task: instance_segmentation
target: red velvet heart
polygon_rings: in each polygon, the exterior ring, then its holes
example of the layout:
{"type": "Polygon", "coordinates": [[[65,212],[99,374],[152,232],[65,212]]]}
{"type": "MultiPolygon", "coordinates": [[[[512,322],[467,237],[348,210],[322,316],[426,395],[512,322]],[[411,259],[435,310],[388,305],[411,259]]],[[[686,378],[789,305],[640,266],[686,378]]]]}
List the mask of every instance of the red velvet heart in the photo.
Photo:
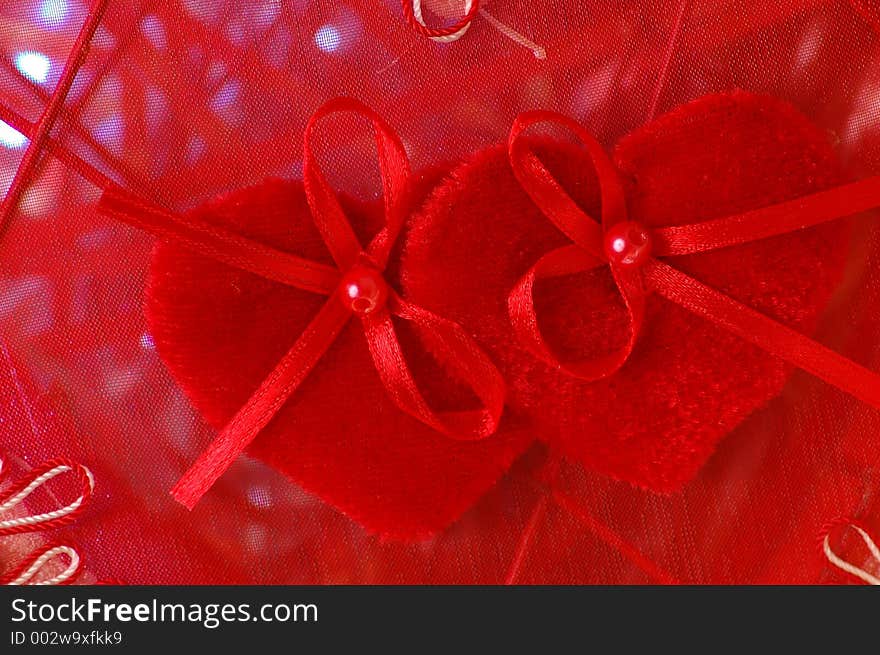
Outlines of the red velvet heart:
{"type": "MultiPolygon", "coordinates": [[[[513,177],[503,145],[479,153],[455,170],[413,220],[402,270],[403,284],[411,300],[463,324],[494,357],[509,384],[509,409],[531,422],[538,437],[559,447],[564,454],[604,473],[653,490],[673,491],[693,477],[722,437],[782,390],[791,366],[658,296],[649,297],[644,330],[628,363],[612,377],[593,383],[578,380],[537,360],[517,343],[507,315],[507,296],[519,279],[542,254],[569,242],[534,205],[513,177]]],[[[825,135],[791,107],[773,99],[737,92],[706,97],[684,106],[627,136],[615,149],[614,161],[626,181],[630,219],[653,227],[704,221],[794,198],[839,183],[843,174],[825,135]]],[[[798,330],[810,332],[839,279],[848,245],[838,223],[713,252],[669,259],[671,263],[695,278],[798,330]]],[[[541,329],[549,344],[568,361],[605,354],[625,343],[627,316],[607,266],[593,271],[537,283],[535,298],[541,329]]],[[[599,216],[597,182],[583,149],[546,139],[536,143],[538,154],[572,197],[592,216],[599,216]]]]}
{"type": "MultiPolygon", "coordinates": [[[[377,374],[357,318],[352,320],[301,386],[247,450],[377,533],[401,539],[421,538],[443,528],[458,517],[498,479],[532,438],[503,423],[501,433],[479,442],[460,442],[446,437],[405,414],[390,399],[377,374]]],[[[147,294],[147,317],[158,351],[174,377],[207,421],[219,428],[229,421],[293,344],[326,299],[230,267],[169,243],[156,247],[147,294]]],[[[270,180],[258,186],[233,192],[193,211],[197,218],[219,224],[274,247],[332,265],[332,261],[312,221],[301,182],[270,180]]],[[[408,353],[415,378],[424,386],[427,398],[438,398],[457,409],[467,405],[471,398],[444,375],[420,346],[417,338],[399,325],[400,341],[408,353]]],[[[342,199],[351,222],[363,244],[381,228],[381,205],[365,205],[342,199]]],[[[393,269],[385,277],[393,282],[393,269]]]]}
{"type": "Polygon", "coordinates": [[[862,15],[875,29],[880,30],[880,0],[851,0],[852,4],[858,13],[862,15]]]}

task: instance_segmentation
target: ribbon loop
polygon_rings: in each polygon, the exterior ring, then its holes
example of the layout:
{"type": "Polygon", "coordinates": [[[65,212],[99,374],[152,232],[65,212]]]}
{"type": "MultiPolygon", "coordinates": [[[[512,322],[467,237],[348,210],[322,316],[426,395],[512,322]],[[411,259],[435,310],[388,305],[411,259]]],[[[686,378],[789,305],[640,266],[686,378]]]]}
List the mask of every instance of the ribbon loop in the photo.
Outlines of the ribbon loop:
{"type": "Polygon", "coordinates": [[[410,175],[409,162],[403,145],[387,123],[377,114],[357,100],[346,98],[337,98],[326,103],[312,115],[306,128],[304,142],[304,182],[308,202],[316,225],[339,268],[346,271],[356,264],[363,250],[355,235],[335,193],[328,183],[314,153],[313,146],[314,136],[318,123],[327,116],[336,113],[355,113],[371,121],[375,136],[385,208],[385,225],[369,244],[367,251],[380,269],[384,269],[392,247],[402,228],[405,217],[402,212],[403,199],[410,175]]]}
{"type": "Polygon", "coordinates": [[[172,489],[172,496],[190,510],[257,435],[258,435],[311,372],[355,314],[359,316],[376,369],[391,399],[400,409],[450,438],[469,440],[486,438],[495,432],[503,409],[505,390],[501,375],[480,348],[459,326],[400,300],[381,276],[405,221],[404,206],[410,178],[409,162],[401,141],[382,118],[355,99],[339,98],[322,105],[309,120],[304,137],[303,182],[312,218],[338,268],[327,267],[265,246],[196,219],[182,217],[115,188],[106,191],[99,206],[100,211],[233,266],[291,286],[327,295],[328,299],[276,367],[172,489]],[[374,132],[383,191],[385,223],[364,249],[318,163],[312,147],[318,122],[334,113],[354,113],[369,120],[374,132]],[[435,412],[421,394],[406,361],[392,323],[391,314],[413,323],[427,347],[463,382],[471,388],[484,407],[480,410],[457,412],[435,412]]]}
{"type": "Polygon", "coordinates": [[[199,220],[191,215],[180,215],[118,187],[110,187],[103,193],[98,205],[98,212],[147,232],[160,239],[177,243],[191,250],[231,266],[277,282],[311,292],[325,295],[331,293],[338,285],[340,274],[335,268],[266,246],[225,229],[199,220]]]}
{"type": "Polygon", "coordinates": [[[375,318],[365,317],[364,326],[369,346],[378,372],[395,403],[404,411],[451,438],[466,441],[480,440],[492,435],[497,429],[503,409],[505,393],[505,383],[500,373],[488,357],[459,325],[409,303],[393,293],[389,303],[390,312],[375,318]],[[428,404],[419,390],[402,354],[389,313],[412,324],[429,352],[451,373],[475,394],[482,406],[481,410],[435,412],[428,404]]]}
{"type": "Polygon", "coordinates": [[[609,259],[605,246],[606,233],[616,225],[628,222],[625,193],[616,169],[600,144],[580,125],[568,118],[551,112],[535,111],[520,115],[515,121],[510,134],[508,145],[509,158],[514,175],[528,195],[557,228],[573,241],[573,245],[561,248],[544,256],[521,278],[508,297],[508,312],[514,330],[524,346],[543,361],[579,379],[591,381],[612,375],[624,365],[635,346],[644,316],[645,294],[638,272],[609,259]],[[533,296],[535,283],[539,280],[593,269],[608,263],[628,314],[628,332],[626,344],[611,353],[586,361],[565,364],[550,349],[542,336],[533,296]],[[598,180],[601,200],[601,220],[597,221],[577,205],[529,146],[523,135],[528,128],[541,123],[553,123],[569,129],[586,148],[598,180]]]}
{"type": "Polygon", "coordinates": [[[610,375],[621,368],[633,351],[643,319],[647,293],[654,292],[874,407],[880,409],[880,376],[784,325],[744,305],[654,257],[704,252],[781,235],[857,214],[880,206],[880,176],[871,178],[736,215],[688,225],[648,229],[632,222],[627,229],[639,231],[640,249],[629,250],[622,239],[618,249],[615,227],[627,220],[625,193],[615,166],[592,136],[571,119],[549,112],[528,112],[516,119],[509,138],[509,162],[518,181],[540,210],[575,243],[545,255],[517,284],[508,297],[509,316],[516,336],[538,357],[579,379],[593,380],[610,375]],[[630,318],[628,343],[616,352],[574,365],[559,363],[542,338],[534,305],[533,290],[536,280],[588,270],[607,262],[626,306],[630,318]],[[528,127],[541,122],[557,123],[573,132],[587,149],[600,185],[601,226],[575,203],[520,137],[528,127]],[[602,237],[614,237],[602,248],[602,237]],[[625,265],[630,258],[637,266],[625,265]],[[627,257],[613,257],[616,252],[627,257]]]}
{"type": "Polygon", "coordinates": [[[562,115],[546,111],[532,111],[520,115],[514,122],[509,136],[508,145],[511,167],[516,178],[535,203],[554,224],[573,241],[595,256],[604,257],[602,246],[602,227],[606,230],[616,223],[627,220],[626,196],[616,168],[600,144],[589,132],[576,122],[562,115]],[[601,221],[596,221],[575,203],[531,149],[527,141],[523,139],[524,132],[533,126],[542,123],[555,124],[565,128],[574,134],[587,151],[598,180],[601,203],[601,221]]]}

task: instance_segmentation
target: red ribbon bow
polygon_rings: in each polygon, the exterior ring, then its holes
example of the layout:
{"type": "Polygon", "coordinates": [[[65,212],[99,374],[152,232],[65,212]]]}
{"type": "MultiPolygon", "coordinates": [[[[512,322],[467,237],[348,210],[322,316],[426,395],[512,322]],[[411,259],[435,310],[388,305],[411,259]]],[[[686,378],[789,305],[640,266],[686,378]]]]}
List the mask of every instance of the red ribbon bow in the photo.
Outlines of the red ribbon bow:
{"type": "Polygon", "coordinates": [[[328,300],[259,388],[172,489],[173,497],[191,509],[290,397],[354,315],[360,319],[377,373],[398,408],[452,439],[479,440],[494,434],[502,412],[505,393],[503,378],[490,360],[460,326],[404,301],[381,277],[405,220],[403,200],[411,172],[404,147],[392,130],[378,115],[356,100],[340,98],[325,103],[311,118],[305,130],[303,171],[305,191],[312,217],[338,269],[268,247],[222,229],[171,213],[120,190],[106,190],[99,205],[100,211],[236,267],[294,287],[328,296],[328,300]],[[336,196],[323,175],[312,148],[315,129],[321,119],[336,112],[352,112],[370,120],[375,134],[384,201],[385,225],[365,249],[361,246],[336,196]],[[411,322],[430,351],[469,386],[481,402],[482,409],[454,412],[434,412],[418,389],[396,335],[392,316],[411,322]]]}
{"type": "Polygon", "coordinates": [[[540,209],[574,243],[545,254],[516,285],[508,297],[509,315],[518,338],[539,358],[577,378],[591,381],[610,376],[623,366],[633,351],[643,322],[646,297],[652,291],[873,406],[880,409],[880,376],[797,332],[656,259],[660,257],[698,253],[772,237],[849,216],[880,206],[880,177],[871,178],[793,200],[736,215],[688,225],[650,229],[628,220],[625,193],[617,170],[599,143],[577,122],[552,112],[536,111],[519,115],[509,135],[509,159],[517,180],[540,209]],[[562,363],[551,351],[540,333],[532,292],[536,280],[587,271],[608,264],[629,314],[629,339],[618,351],[588,361],[562,363]],[[537,123],[557,123],[572,131],[587,149],[600,184],[601,222],[583,212],[521,138],[524,131],[537,123]]]}

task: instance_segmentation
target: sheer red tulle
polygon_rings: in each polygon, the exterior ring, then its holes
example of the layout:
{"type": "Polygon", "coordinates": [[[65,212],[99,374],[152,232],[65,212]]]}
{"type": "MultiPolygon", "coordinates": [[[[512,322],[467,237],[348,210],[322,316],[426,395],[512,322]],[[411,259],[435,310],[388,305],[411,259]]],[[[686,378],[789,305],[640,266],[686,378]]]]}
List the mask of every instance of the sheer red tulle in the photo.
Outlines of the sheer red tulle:
{"type": "MultiPolygon", "coordinates": [[[[104,189],[120,188],[177,213],[270,176],[303,179],[303,136],[309,116],[330,97],[354,96],[385,118],[402,140],[415,171],[448,165],[507,138],[515,118],[524,111],[549,110],[575,119],[607,149],[628,133],[690,99],[739,88],[788,101],[826,133],[851,180],[880,175],[880,5],[873,0],[659,1],[484,0],[465,9],[465,0],[421,0],[423,23],[456,38],[442,44],[418,28],[399,0],[296,1],[164,0],[112,3],[101,0],[25,0],[0,7],[0,289],[0,447],[23,460],[21,474],[59,456],[88,466],[96,481],[88,509],[52,536],[75,545],[92,579],[149,583],[865,583],[833,562],[828,553],[877,577],[877,563],[863,533],[880,540],[880,413],[804,372],[793,372],[782,393],[728,434],[694,480],[672,495],[658,495],[600,475],[537,444],[457,522],[429,540],[411,543],[382,540],[256,459],[239,458],[191,513],[166,493],[217,433],[195,410],[159,358],[142,310],[155,237],[97,212],[104,189]]],[[[871,215],[854,221],[845,271],[811,338],[869,370],[880,371],[880,229],[871,215]]],[[[331,127],[321,161],[331,188],[373,202],[380,182],[367,162],[374,143],[342,120],[331,127]]],[[[0,576],[19,563],[0,561],[0,576]]]]}

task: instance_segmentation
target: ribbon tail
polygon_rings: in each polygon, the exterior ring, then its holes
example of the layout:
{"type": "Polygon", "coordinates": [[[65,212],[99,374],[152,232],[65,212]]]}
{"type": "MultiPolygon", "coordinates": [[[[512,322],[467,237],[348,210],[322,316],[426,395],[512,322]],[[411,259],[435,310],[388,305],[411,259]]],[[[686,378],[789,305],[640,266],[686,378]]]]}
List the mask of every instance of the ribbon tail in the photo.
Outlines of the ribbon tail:
{"type": "Polygon", "coordinates": [[[191,216],[182,216],[119,188],[110,188],[105,191],[98,204],[98,212],[147,232],[158,238],[182,245],[195,252],[210,257],[235,268],[253,273],[262,277],[308,291],[330,295],[338,285],[339,273],[334,268],[268,247],[217,226],[199,220],[191,216]]]}
{"type": "Polygon", "coordinates": [[[391,311],[397,316],[414,324],[431,354],[473,391],[482,404],[482,410],[434,412],[418,388],[407,363],[396,335],[390,313],[364,319],[364,328],[369,348],[378,372],[389,394],[400,409],[447,436],[463,441],[484,439],[492,435],[497,429],[503,409],[506,390],[502,376],[488,357],[460,326],[393,296],[389,301],[391,311]]]}
{"type": "Polygon", "coordinates": [[[877,208],[880,203],[880,175],[820,192],[814,194],[736,215],[687,225],[656,228],[652,230],[654,254],[658,256],[684,255],[708,251],[781,235],[834,221],[877,208]]]}
{"type": "Polygon", "coordinates": [[[703,284],[678,270],[653,259],[644,268],[645,281],[658,293],[688,310],[711,321],[768,352],[781,358],[874,407],[880,409],[880,375],[869,370],[790,328],[766,316],[703,284]]]}
{"type": "Polygon", "coordinates": [[[334,295],[328,301],[316,315],[293,346],[248,401],[176,484],[170,493],[174,498],[189,509],[193,508],[207,491],[269,422],[307,376],[315,365],[332,344],[347,322],[351,314],[334,295]]]}
{"type": "Polygon", "coordinates": [[[573,498],[557,488],[550,488],[549,492],[555,502],[606,544],[660,584],[667,585],[681,585],[681,582],[642,552],[634,545],[626,540],[616,531],[589,511],[573,498]]]}
{"type": "Polygon", "coordinates": [[[548,346],[541,332],[534,302],[534,285],[538,280],[578,273],[600,266],[604,262],[589,255],[578,246],[572,244],[546,254],[522,277],[508,296],[507,305],[511,325],[518,340],[534,355],[543,361],[558,366],[560,365],[548,346]]]}

